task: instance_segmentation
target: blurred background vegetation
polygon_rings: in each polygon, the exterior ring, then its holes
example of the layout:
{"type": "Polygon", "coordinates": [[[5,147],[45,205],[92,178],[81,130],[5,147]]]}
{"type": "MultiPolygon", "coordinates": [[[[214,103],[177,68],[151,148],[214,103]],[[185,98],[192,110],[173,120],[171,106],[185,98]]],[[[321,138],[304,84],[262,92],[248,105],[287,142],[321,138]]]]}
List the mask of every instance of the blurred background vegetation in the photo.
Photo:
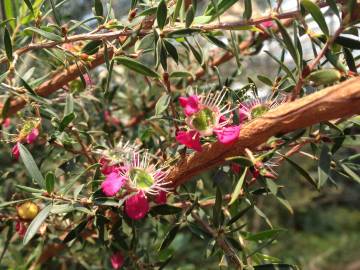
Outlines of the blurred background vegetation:
{"type": "MultiPolygon", "coordinates": [[[[277,242],[272,243],[265,253],[278,258],[285,263],[292,263],[300,265],[302,269],[315,270],[356,270],[360,268],[360,185],[337,174],[331,176],[336,184],[329,184],[320,192],[314,190],[290,165],[284,164],[277,170],[279,175],[278,185],[284,184],[288,187],[284,192],[294,211],[293,215],[272,197],[259,202],[259,206],[267,215],[275,227],[285,228],[277,242]]],[[[178,235],[171,247],[175,250],[175,256],[167,268],[171,269],[218,269],[216,258],[206,259],[200,247],[205,243],[194,235],[184,231],[184,233],[178,235]]],[[[234,79],[234,88],[242,86],[247,77],[251,76],[261,89],[266,88],[256,79],[256,75],[263,74],[272,77],[276,71],[274,63],[262,50],[267,50],[279,56],[277,41],[266,41],[260,53],[244,59],[242,73],[234,79]]],[[[2,143],[0,147],[0,195],[5,201],[10,199],[14,183],[7,177],[10,173],[17,183],[21,183],[25,177],[24,173],[19,173],[10,157],[10,145],[2,143]]],[[[93,1],[85,0],[68,0],[58,9],[64,21],[73,19],[81,21],[92,13],[93,1]]],[[[34,250],[30,257],[23,258],[21,250],[14,244],[7,253],[12,255],[5,257],[1,269],[26,269],[26,262],[39,253],[38,249],[34,250]]],[[[90,263],[93,257],[99,256],[96,251],[85,246],[75,254],[64,253],[65,258],[70,260],[71,256],[79,256],[80,265],[73,265],[74,269],[101,269],[90,263]]],[[[198,187],[197,191],[204,197],[207,193],[214,194],[214,189],[210,183],[215,178],[213,174],[203,175],[201,182],[187,184],[188,189],[198,187]]],[[[112,6],[117,18],[127,19],[130,4],[129,0],[112,1],[112,6]]],[[[317,178],[317,161],[302,157],[297,157],[295,161],[317,178]]],[[[266,1],[258,0],[254,6],[253,16],[268,14],[269,6],[268,2],[274,5],[274,1],[266,1]]],[[[249,214],[250,228],[254,231],[268,228],[265,222],[257,215],[249,214]]],[[[230,21],[242,14],[242,6],[239,2],[220,19],[230,21]]],[[[356,140],[351,147],[345,148],[336,155],[340,159],[360,151],[360,142],[356,140]]],[[[234,60],[220,67],[220,72],[225,76],[231,75],[236,64],[234,60]]],[[[120,86],[133,84],[119,71],[113,79],[120,86]]],[[[296,9],[296,1],[283,1],[283,11],[296,9]]],[[[102,67],[92,71],[92,80],[96,82],[101,79],[102,67]]],[[[38,65],[35,59],[29,57],[28,61],[24,61],[23,69],[38,65]]],[[[61,265],[57,265],[55,261],[49,260],[47,269],[60,269],[61,265]]],[[[135,131],[135,137],[141,135],[146,137],[146,132],[141,130],[135,131]]],[[[309,54],[311,50],[304,42],[303,46],[305,54],[309,54]]],[[[4,243],[4,239],[0,239],[0,248],[4,243]]],[[[66,166],[76,166],[67,162],[66,166]]],[[[333,27],[330,15],[329,22],[333,27]]],[[[310,148],[304,150],[311,152],[310,148]]],[[[203,1],[198,1],[200,6],[203,1]]],[[[45,150],[40,148],[39,152],[45,150]]]]}

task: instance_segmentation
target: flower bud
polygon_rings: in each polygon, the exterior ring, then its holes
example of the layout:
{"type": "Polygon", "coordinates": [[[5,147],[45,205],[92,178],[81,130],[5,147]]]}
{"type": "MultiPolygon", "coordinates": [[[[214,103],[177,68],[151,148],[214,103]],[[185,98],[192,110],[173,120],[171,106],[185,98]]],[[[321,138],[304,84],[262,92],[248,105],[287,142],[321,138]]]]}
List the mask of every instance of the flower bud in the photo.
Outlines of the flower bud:
{"type": "Polygon", "coordinates": [[[317,85],[329,84],[333,83],[337,81],[341,78],[341,74],[338,70],[334,69],[321,69],[323,70],[318,70],[313,72],[306,78],[307,80],[312,81],[317,85]]]}
{"type": "Polygon", "coordinates": [[[30,220],[34,219],[37,215],[39,211],[39,209],[37,205],[35,203],[31,202],[26,202],[17,207],[17,213],[20,218],[24,220],[30,220]]]}

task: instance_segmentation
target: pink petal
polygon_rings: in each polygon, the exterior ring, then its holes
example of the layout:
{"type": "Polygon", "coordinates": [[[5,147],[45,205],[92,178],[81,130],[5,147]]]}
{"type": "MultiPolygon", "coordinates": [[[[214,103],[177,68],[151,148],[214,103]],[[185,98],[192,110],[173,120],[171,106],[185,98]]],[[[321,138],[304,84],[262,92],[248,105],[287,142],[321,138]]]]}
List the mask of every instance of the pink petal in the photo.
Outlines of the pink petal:
{"type": "Polygon", "coordinates": [[[35,142],[39,134],[39,129],[37,128],[33,128],[35,129],[31,129],[33,130],[27,135],[26,140],[28,144],[31,144],[35,142]]]}
{"type": "Polygon", "coordinates": [[[146,216],[149,210],[149,204],[147,199],[143,191],[139,191],[138,193],[132,196],[126,200],[125,205],[125,211],[128,216],[132,219],[136,220],[141,219],[146,216]]]}
{"type": "Polygon", "coordinates": [[[187,98],[185,97],[180,97],[179,99],[180,105],[184,108],[184,112],[186,116],[189,116],[199,111],[199,98],[195,95],[191,95],[191,96],[187,98]]]}
{"type": "Polygon", "coordinates": [[[118,172],[120,171],[122,167],[118,165],[108,165],[110,164],[110,160],[105,157],[101,157],[103,158],[100,158],[99,162],[101,165],[101,172],[105,175],[107,175],[114,172],[118,172]]]}
{"type": "Polygon", "coordinates": [[[27,230],[27,229],[26,225],[22,222],[21,221],[17,221],[16,224],[15,229],[18,234],[21,238],[23,238],[27,230]]]}
{"type": "Polygon", "coordinates": [[[126,182],[126,178],[120,176],[118,172],[112,172],[106,176],[106,178],[102,183],[101,185],[102,191],[106,196],[112,196],[116,195],[116,194],[124,184],[126,182]]]}
{"type": "Polygon", "coordinates": [[[198,132],[194,131],[189,131],[187,132],[183,131],[179,131],[176,136],[176,139],[179,143],[184,145],[196,151],[202,151],[202,147],[200,141],[200,135],[198,132]]]}
{"type": "Polygon", "coordinates": [[[19,148],[19,143],[17,143],[13,146],[12,151],[12,155],[13,159],[18,160],[20,155],[19,148]]]}
{"type": "Polygon", "coordinates": [[[270,28],[274,25],[273,21],[266,21],[260,24],[262,25],[262,26],[266,28],[270,28]]]}
{"type": "Polygon", "coordinates": [[[124,258],[120,251],[113,253],[110,259],[111,259],[111,262],[112,266],[114,269],[118,269],[122,266],[124,262],[124,258]]]}
{"type": "Polygon", "coordinates": [[[167,200],[167,192],[163,191],[162,189],[157,195],[155,198],[154,202],[155,200],[155,203],[162,205],[160,204],[166,204],[167,200]]]}
{"type": "Polygon", "coordinates": [[[239,109],[239,122],[241,123],[249,118],[249,112],[247,108],[243,106],[239,109]]]}
{"type": "Polygon", "coordinates": [[[230,127],[225,127],[219,130],[215,130],[216,135],[219,141],[224,144],[229,144],[237,140],[239,136],[240,130],[240,126],[228,126],[230,127]]]}
{"type": "Polygon", "coordinates": [[[11,122],[10,118],[6,118],[3,123],[3,125],[6,129],[7,128],[10,126],[11,122]]]}

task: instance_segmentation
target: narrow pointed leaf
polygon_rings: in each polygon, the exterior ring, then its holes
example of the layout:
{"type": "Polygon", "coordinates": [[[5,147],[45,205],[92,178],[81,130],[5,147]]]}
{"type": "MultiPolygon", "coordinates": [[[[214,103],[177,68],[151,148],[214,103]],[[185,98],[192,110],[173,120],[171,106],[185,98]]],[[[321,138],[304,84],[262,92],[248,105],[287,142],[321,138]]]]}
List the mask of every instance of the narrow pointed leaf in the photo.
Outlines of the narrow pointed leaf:
{"type": "Polygon", "coordinates": [[[11,39],[10,34],[7,28],[5,28],[4,38],[4,42],[6,54],[7,57],[10,62],[13,60],[13,51],[11,39]]]}
{"type": "Polygon", "coordinates": [[[285,156],[283,156],[288,162],[291,165],[304,177],[307,181],[317,189],[318,189],[318,186],[316,182],[308,173],[308,172],[301,167],[296,163],[287,157],[285,156]]]}
{"type": "Polygon", "coordinates": [[[30,175],[42,188],[46,188],[45,182],[44,178],[34,160],[31,154],[24,145],[20,144],[19,145],[19,150],[21,159],[25,166],[27,170],[30,175]]]}
{"type": "Polygon", "coordinates": [[[326,23],[325,19],[320,9],[316,4],[309,0],[302,0],[301,3],[301,4],[305,9],[305,10],[309,12],[313,18],[320,28],[323,33],[327,36],[329,36],[329,30],[326,23]]]}
{"type": "Polygon", "coordinates": [[[26,232],[23,240],[23,244],[26,245],[35,235],[40,227],[49,215],[52,208],[52,204],[50,204],[40,211],[30,224],[26,232]]]}
{"type": "Polygon", "coordinates": [[[127,57],[115,57],[114,60],[115,61],[119,64],[121,64],[125,66],[134,71],[146,76],[155,77],[159,77],[159,74],[154,71],[145,65],[137,61],[127,57]]]}
{"type": "Polygon", "coordinates": [[[234,191],[231,196],[231,201],[230,199],[229,205],[233,204],[238,198],[238,197],[241,192],[242,188],[245,178],[247,172],[247,168],[246,167],[242,174],[235,187],[234,191]]]}

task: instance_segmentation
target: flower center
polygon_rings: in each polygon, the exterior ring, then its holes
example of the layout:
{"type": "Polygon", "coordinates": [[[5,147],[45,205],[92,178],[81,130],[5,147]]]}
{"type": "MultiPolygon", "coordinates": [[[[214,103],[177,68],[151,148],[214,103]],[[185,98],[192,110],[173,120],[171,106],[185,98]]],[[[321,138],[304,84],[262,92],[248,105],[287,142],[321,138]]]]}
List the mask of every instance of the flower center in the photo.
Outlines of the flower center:
{"type": "Polygon", "coordinates": [[[136,186],[142,189],[146,189],[151,187],[152,186],[154,182],[154,178],[144,170],[139,168],[134,168],[130,170],[129,175],[131,181],[137,184],[136,185],[136,186]]]}
{"type": "Polygon", "coordinates": [[[204,108],[193,115],[192,124],[193,125],[195,129],[202,131],[203,131],[216,124],[215,121],[216,119],[215,114],[212,110],[208,108],[204,108]]]}
{"type": "Polygon", "coordinates": [[[269,110],[268,106],[261,104],[259,104],[252,108],[250,114],[252,119],[260,117],[269,110]]]}

